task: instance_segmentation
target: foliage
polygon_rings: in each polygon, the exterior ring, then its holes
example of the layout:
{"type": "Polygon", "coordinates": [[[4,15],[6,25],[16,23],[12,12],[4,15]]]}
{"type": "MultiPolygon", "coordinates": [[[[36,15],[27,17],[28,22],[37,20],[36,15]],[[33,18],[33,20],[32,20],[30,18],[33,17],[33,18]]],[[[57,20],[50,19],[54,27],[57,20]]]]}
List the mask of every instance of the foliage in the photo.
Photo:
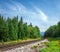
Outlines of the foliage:
{"type": "Polygon", "coordinates": [[[60,37],[60,23],[59,21],[57,25],[50,26],[45,32],[44,37],[60,37]]]}
{"type": "Polygon", "coordinates": [[[50,41],[49,46],[45,45],[48,47],[41,49],[40,48],[40,52],[60,52],[60,47],[59,40],[55,39],[55,40],[50,41]]]}
{"type": "Polygon", "coordinates": [[[31,22],[30,25],[26,25],[28,24],[23,22],[23,17],[20,18],[20,20],[18,20],[18,16],[13,18],[9,18],[9,16],[6,20],[3,16],[0,15],[0,42],[4,42],[9,41],[21,39],[31,39],[32,38],[33,39],[41,37],[40,36],[40,31],[38,27],[36,25],[34,28],[31,22]]]}
{"type": "Polygon", "coordinates": [[[31,49],[34,49],[38,47],[34,45],[34,46],[31,47],[31,49]]]}

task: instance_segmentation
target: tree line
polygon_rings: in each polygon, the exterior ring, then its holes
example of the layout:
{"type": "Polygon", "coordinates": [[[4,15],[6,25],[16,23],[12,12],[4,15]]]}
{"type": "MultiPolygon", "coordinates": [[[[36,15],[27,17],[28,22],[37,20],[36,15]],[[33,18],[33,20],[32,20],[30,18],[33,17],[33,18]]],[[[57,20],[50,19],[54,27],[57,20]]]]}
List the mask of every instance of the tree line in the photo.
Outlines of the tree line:
{"type": "Polygon", "coordinates": [[[39,26],[34,26],[34,28],[31,22],[30,25],[26,25],[28,24],[23,22],[23,18],[21,16],[20,20],[18,20],[18,16],[17,16],[13,18],[9,18],[9,16],[6,20],[3,16],[0,15],[0,42],[3,41],[5,42],[8,41],[22,39],[26,39],[31,38],[29,39],[34,38],[39,38],[40,36],[40,31],[38,27],[39,26]]]}
{"type": "Polygon", "coordinates": [[[57,24],[57,25],[50,26],[45,32],[44,37],[60,37],[60,20],[57,24]]]}

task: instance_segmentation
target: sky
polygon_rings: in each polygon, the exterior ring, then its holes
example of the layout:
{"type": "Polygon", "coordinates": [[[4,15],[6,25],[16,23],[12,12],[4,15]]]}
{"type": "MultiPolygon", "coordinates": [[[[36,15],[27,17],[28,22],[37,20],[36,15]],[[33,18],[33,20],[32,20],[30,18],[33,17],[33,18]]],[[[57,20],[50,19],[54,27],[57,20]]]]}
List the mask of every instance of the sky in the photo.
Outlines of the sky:
{"type": "Polygon", "coordinates": [[[26,21],[29,25],[31,22],[33,26],[37,25],[39,28],[41,32],[45,32],[51,25],[57,24],[60,20],[60,0],[0,0],[0,13],[3,17],[4,15],[4,18],[9,18],[7,17],[13,18],[13,17],[18,15],[20,20],[21,16],[22,16],[25,23],[26,21]]]}

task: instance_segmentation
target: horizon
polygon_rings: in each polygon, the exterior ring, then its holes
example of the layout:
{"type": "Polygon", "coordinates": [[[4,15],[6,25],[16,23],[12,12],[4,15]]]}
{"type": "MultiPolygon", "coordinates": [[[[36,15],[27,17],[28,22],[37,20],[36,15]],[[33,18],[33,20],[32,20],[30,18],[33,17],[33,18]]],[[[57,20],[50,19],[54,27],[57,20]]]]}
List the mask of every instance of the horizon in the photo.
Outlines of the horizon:
{"type": "Polygon", "coordinates": [[[59,20],[60,22],[60,1],[58,0],[48,0],[50,1],[46,0],[8,0],[10,1],[6,0],[0,0],[0,14],[6,18],[9,17],[13,18],[13,17],[18,15],[19,19],[22,15],[23,19],[23,21],[28,23],[29,25],[31,21],[32,25],[33,23],[33,26],[37,25],[40,29],[41,32],[45,32],[45,30],[46,30],[52,25],[54,25],[58,23],[59,20]]]}

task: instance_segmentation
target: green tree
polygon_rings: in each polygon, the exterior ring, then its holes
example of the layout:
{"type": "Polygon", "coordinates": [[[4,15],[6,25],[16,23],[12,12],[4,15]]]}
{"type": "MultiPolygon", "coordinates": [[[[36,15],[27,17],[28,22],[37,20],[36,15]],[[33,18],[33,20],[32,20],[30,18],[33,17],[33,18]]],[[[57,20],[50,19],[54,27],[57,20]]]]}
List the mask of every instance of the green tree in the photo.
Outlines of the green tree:
{"type": "Polygon", "coordinates": [[[14,27],[13,26],[12,21],[9,17],[7,20],[8,24],[8,29],[9,39],[11,40],[15,40],[14,33],[14,27]]]}
{"type": "Polygon", "coordinates": [[[27,23],[24,23],[23,27],[24,25],[24,31],[25,39],[27,39],[29,34],[28,32],[28,28],[27,23]]]}
{"type": "Polygon", "coordinates": [[[25,37],[24,32],[23,23],[23,19],[22,16],[18,24],[18,37],[19,39],[23,39],[24,35],[25,37]]]}
{"type": "Polygon", "coordinates": [[[45,37],[60,37],[60,22],[57,23],[59,24],[51,26],[45,31],[44,36],[45,37]]]}
{"type": "Polygon", "coordinates": [[[57,25],[58,31],[57,30],[58,33],[59,38],[60,36],[60,20],[57,25]]]}
{"type": "Polygon", "coordinates": [[[12,19],[13,29],[14,36],[15,38],[14,37],[15,40],[18,39],[18,17],[19,16],[15,17],[12,19]]]}
{"type": "Polygon", "coordinates": [[[0,41],[4,41],[4,36],[5,38],[4,34],[5,36],[5,27],[4,26],[5,22],[3,16],[0,15],[0,41]]]}
{"type": "Polygon", "coordinates": [[[0,40],[3,41],[8,41],[8,32],[6,20],[2,17],[4,16],[0,16],[0,40]]]}
{"type": "Polygon", "coordinates": [[[55,24],[54,26],[50,26],[45,33],[45,35],[43,36],[48,37],[54,37],[55,35],[55,29],[56,31],[55,27],[56,28],[55,24]]]}
{"type": "Polygon", "coordinates": [[[13,18],[9,18],[9,16],[6,20],[3,16],[0,15],[0,41],[10,41],[19,39],[23,39],[34,38],[39,38],[40,36],[40,31],[38,27],[36,25],[34,28],[31,22],[30,25],[27,25],[27,23],[23,23],[23,18],[21,16],[21,18],[18,22],[18,16],[13,18]]]}

